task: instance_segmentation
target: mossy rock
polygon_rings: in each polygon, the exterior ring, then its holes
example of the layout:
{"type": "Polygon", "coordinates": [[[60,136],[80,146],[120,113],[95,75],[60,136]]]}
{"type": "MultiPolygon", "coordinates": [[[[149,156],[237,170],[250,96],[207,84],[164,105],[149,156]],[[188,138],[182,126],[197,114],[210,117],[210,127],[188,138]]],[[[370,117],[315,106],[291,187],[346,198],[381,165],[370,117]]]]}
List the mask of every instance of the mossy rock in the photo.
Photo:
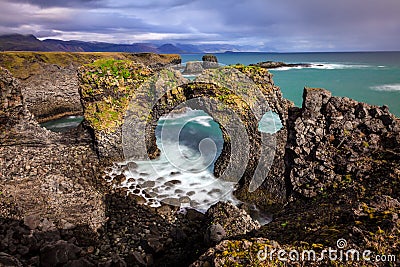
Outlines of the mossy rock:
{"type": "Polygon", "coordinates": [[[153,74],[152,70],[142,64],[127,60],[116,60],[112,58],[108,58],[98,60],[90,64],[85,65],[79,69],[80,87],[80,91],[84,107],[84,116],[90,127],[96,131],[100,131],[113,132],[123,124],[123,117],[134,94],[136,89],[153,74]]]}

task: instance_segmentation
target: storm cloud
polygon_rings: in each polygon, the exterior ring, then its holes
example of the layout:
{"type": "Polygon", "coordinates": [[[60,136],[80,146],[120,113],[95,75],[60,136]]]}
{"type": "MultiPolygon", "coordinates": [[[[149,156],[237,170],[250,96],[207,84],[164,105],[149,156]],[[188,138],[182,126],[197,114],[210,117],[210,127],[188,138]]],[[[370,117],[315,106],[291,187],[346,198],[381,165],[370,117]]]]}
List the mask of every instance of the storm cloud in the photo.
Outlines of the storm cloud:
{"type": "Polygon", "coordinates": [[[14,33],[33,34],[41,38],[55,38],[67,40],[101,41],[121,43],[147,42],[198,43],[223,43],[250,46],[263,51],[325,51],[400,50],[400,0],[341,0],[331,1],[309,0],[249,0],[245,1],[229,0],[224,1],[206,0],[151,0],[147,1],[97,0],[46,1],[42,0],[0,0],[0,33],[14,33]]]}

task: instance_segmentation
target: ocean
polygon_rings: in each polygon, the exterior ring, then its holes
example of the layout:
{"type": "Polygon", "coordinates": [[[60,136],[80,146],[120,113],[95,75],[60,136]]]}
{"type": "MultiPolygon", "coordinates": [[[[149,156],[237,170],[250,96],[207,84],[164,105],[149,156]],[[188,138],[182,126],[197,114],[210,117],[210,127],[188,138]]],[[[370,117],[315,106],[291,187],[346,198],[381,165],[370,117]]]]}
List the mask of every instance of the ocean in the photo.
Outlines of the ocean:
{"type": "MultiPolygon", "coordinates": [[[[247,65],[264,61],[281,61],[287,63],[307,63],[313,66],[309,68],[299,67],[275,69],[269,70],[274,76],[274,81],[281,89],[284,97],[294,102],[297,106],[301,106],[303,87],[315,87],[324,88],[330,90],[334,96],[339,96],[352,98],[356,100],[376,105],[387,105],[392,113],[400,118],[400,52],[347,52],[345,53],[220,53],[214,54],[217,56],[219,63],[227,65],[239,63],[247,65]]],[[[202,54],[181,54],[182,62],[201,60],[202,54]]]]}

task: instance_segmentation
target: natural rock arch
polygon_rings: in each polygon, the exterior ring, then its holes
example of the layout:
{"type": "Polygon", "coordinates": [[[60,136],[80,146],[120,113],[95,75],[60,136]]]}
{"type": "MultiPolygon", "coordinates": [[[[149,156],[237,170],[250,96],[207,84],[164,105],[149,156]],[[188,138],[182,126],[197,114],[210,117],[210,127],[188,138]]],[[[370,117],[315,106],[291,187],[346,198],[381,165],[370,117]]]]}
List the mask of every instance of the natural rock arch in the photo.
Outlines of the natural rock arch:
{"type": "MultiPolygon", "coordinates": [[[[155,158],[158,154],[159,150],[156,144],[155,131],[157,123],[161,116],[166,115],[177,107],[188,102],[187,106],[194,109],[201,109],[207,113],[218,123],[223,135],[224,143],[222,151],[215,164],[214,173],[217,177],[221,177],[230,164],[231,169],[235,166],[248,166],[242,170],[237,170],[241,176],[252,177],[260,155],[260,150],[261,136],[258,130],[258,120],[248,105],[240,96],[230,93],[228,98],[234,101],[219,102],[215,99],[222,98],[226,93],[226,88],[220,87],[212,83],[203,83],[195,82],[178,86],[175,91],[180,92],[175,96],[177,101],[171,102],[166,94],[157,101],[152,110],[151,120],[146,124],[146,141],[147,151],[150,158],[155,158]],[[241,126],[245,132],[235,131],[231,131],[235,128],[241,126]]],[[[222,178],[229,180],[233,178],[229,176],[235,174],[231,172],[222,178]]],[[[230,170],[236,172],[232,169],[230,170]]]]}
{"type": "MultiPolygon", "coordinates": [[[[225,140],[223,150],[215,165],[214,173],[218,176],[229,180],[232,173],[225,170],[232,170],[232,165],[241,167],[234,174],[241,176],[241,199],[251,200],[247,192],[255,173],[262,178],[263,188],[256,192],[256,199],[268,205],[275,203],[284,204],[286,195],[282,167],[283,163],[284,145],[279,146],[279,158],[274,158],[275,150],[275,135],[260,133],[258,129],[258,121],[266,111],[270,110],[278,114],[285,127],[287,116],[287,108],[293,104],[282,97],[280,89],[273,84],[272,76],[266,69],[239,65],[215,69],[206,70],[197,78],[195,83],[191,83],[172,67],[157,72],[142,65],[126,61],[106,61],[92,64],[81,68],[79,72],[82,101],[85,108],[85,121],[93,131],[99,155],[102,159],[115,161],[133,158],[135,160],[155,158],[158,151],[154,132],[159,118],[186,101],[192,99],[192,104],[210,114],[220,126],[225,140]],[[236,131],[229,131],[229,122],[237,121],[242,128],[236,131]],[[215,101],[215,106],[200,100],[215,101]],[[274,159],[272,174],[268,173],[274,159]],[[231,113],[227,114],[228,109],[231,113]]],[[[281,137],[286,136],[285,130],[278,133],[281,137]]]]}
{"type": "MultiPolygon", "coordinates": [[[[275,135],[258,132],[258,122],[267,111],[276,111],[283,119],[286,114],[279,111],[282,106],[281,99],[273,95],[277,88],[273,86],[268,72],[259,68],[249,68],[238,66],[204,71],[193,83],[183,79],[180,73],[172,70],[165,70],[156,74],[140,87],[132,99],[126,114],[122,132],[122,141],[125,158],[136,160],[144,160],[158,157],[159,151],[156,144],[155,131],[158,119],[183,103],[191,101],[190,107],[203,110],[210,115],[220,126],[224,139],[223,149],[214,166],[214,173],[217,177],[234,182],[240,181],[241,186],[246,192],[256,190],[267,177],[275,156],[275,135]],[[262,80],[262,73],[268,79],[262,80]],[[272,107],[268,106],[272,99],[272,107]]],[[[276,190],[275,179],[284,179],[281,177],[273,178],[272,186],[278,194],[273,191],[270,195],[276,195],[280,198],[285,195],[285,189],[280,185],[276,190]]]]}

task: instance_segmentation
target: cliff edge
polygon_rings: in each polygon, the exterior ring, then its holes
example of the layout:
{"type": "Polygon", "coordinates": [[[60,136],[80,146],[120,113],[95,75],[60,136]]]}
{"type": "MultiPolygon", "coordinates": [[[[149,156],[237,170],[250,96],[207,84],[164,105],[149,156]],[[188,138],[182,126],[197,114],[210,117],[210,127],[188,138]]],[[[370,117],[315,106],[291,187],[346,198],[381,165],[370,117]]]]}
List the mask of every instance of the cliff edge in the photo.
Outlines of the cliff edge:
{"type": "Polygon", "coordinates": [[[107,58],[125,60],[129,60],[147,65],[153,68],[158,68],[170,64],[176,64],[180,63],[180,55],[160,55],[149,53],[140,53],[138,54],[110,52],[99,53],[93,52],[86,53],[50,52],[0,52],[0,66],[9,70],[14,77],[20,80],[22,90],[28,109],[35,117],[37,121],[42,122],[58,118],[69,115],[81,115],[83,112],[78,89],[79,84],[76,73],[79,66],[93,62],[98,59],[107,58]]]}

